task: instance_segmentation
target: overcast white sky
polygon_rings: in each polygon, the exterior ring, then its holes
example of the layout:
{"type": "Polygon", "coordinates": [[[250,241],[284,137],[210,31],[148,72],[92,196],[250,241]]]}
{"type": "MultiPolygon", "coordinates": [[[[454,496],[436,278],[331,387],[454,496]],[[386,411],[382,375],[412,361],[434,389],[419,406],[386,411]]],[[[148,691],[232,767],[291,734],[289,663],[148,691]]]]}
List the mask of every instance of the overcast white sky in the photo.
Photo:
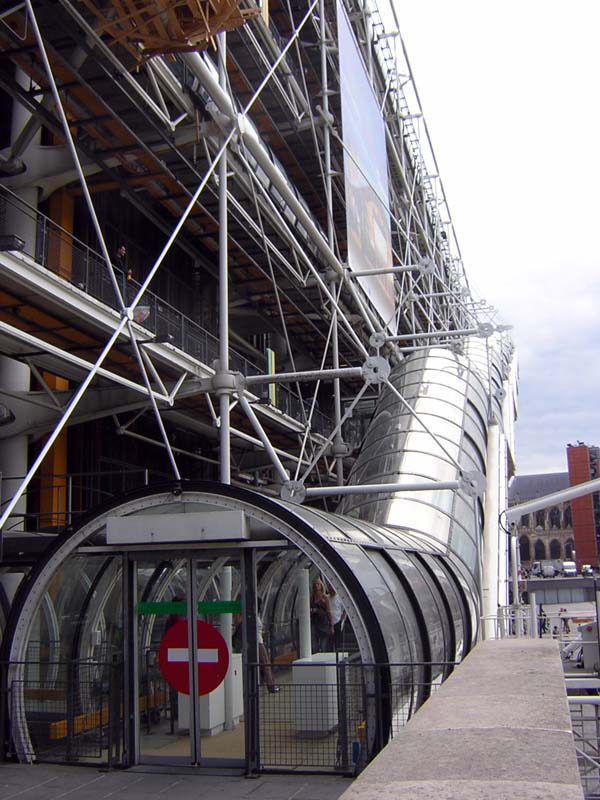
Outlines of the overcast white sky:
{"type": "Polygon", "coordinates": [[[469,279],[476,290],[501,311],[502,320],[513,325],[520,366],[520,409],[517,427],[517,473],[566,471],[566,442],[600,444],[600,360],[600,232],[598,224],[600,171],[600,1],[574,0],[571,4],[554,0],[511,0],[498,4],[461,0],[396,0],[401,30],[426,119],[469,279]]]}

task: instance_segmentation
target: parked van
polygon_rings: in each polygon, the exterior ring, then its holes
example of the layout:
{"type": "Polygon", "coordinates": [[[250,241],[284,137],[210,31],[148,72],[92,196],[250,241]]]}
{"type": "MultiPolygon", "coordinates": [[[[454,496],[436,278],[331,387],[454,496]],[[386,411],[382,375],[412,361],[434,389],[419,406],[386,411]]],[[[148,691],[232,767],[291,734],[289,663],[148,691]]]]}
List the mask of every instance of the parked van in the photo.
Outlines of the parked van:
{"type": "Polygon", "coordinates": [[[542,562],[541,571],[542,569],[542,577],[546,578],[550,577],[554,577],[559,574],[559,572],[556,567],[552,561],[542,562]]]}
{"type": "Polygon", "coordinates": [[[563,575],[566,577],[573,577],[577,576],[577,567],[575,561],[563,561],[563,575]]]}

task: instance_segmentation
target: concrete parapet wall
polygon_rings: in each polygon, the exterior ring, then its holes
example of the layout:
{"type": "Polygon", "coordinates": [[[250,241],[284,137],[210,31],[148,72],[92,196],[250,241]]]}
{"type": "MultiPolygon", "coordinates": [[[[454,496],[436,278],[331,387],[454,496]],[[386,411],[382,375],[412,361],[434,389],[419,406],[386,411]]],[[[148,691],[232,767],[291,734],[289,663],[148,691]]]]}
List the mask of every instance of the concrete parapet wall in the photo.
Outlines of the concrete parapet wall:
{"type": "Polygon", "coordinates": [[[440,688],[343,794],[341,800],[505,800],[582,800],[583,796],[574,746],[563,672],[557,642],[548,640],[513,639],[481,642],[440,688]]]}

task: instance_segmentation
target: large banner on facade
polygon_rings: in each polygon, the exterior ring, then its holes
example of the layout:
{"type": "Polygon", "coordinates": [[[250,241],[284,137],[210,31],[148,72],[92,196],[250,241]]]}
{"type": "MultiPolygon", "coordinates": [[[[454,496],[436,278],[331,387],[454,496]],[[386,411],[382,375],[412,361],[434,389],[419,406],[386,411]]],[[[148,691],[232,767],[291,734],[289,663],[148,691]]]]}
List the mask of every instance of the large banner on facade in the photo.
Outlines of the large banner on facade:
{"type": "MultiPolygon", "coordinates": [[[[346,209],[348,240],[348,265],[351,270],[361,271],[392,266],[390,214],[387,209],[389,201],[385,131],[382,115],[344,8],[338,0],[337,13],[344,154],[346,209]]],[[[392,274],[358,278],[365,292],[394,333],[394,286],[392,274]]]]}

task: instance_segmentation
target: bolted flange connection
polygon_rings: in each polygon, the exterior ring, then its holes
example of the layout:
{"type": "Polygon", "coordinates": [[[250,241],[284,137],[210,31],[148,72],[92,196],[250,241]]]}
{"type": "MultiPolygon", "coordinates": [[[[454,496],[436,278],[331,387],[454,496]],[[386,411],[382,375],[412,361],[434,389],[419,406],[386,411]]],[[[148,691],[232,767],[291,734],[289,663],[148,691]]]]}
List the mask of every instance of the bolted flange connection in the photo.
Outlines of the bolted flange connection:
{"type": "Polygon", "coordinates": [[[306,490],[304,485],[301,481],[289,480],[282,485],[280,492],[280,496],[282,500],[299,504],[302,504],[306,496],[306,490]]]}
{"type": "Polygon", "coordinates": [[[385,345],[387,338],[383,331],[378,331],[373,333],[372,333],[369,340],[369,344],[375,349],[379,350],[385,345]]]}
{"type": "Polygon", "coordinates": [[[483,495],[486,489],[486,478],[482,473],[476,470],[471,471],[464,471],[460,477],[460,490],[470,497],[475,497],[483,495]]]}
{"type": "Polygon", "coordinates": [[[495,329],[491,323],[487,322],[479,323],[478,330],[478,336],[482,338],[488,338],[494,333],[495,329]]]}
{"type": "Polygon", "coordinates": [[[362,372],[363,378],[367,384],[379,384],[384,383],[388,380],[390,372],[390,365],[386,359],[380,356],[371,356],[367,358],[362,367],[362,372]]]}
{"type": "Polygon", "coordinates": [[[212,390],[219,396],[225,394],[230,394],[234,392],[242,392],[245,387],[245,379],[242,373],[229,371],[218,371],[212,378],[211,383],[212,390]]]}
{"type": "Polygon", "coordinates": [[[347,443],[343,441],[339,441],[332,444],[330,450],[330,454],[334,457],[338,458],[342,458],[346,457],[350,455],[352,451],[352,447],[347,443]]]}

